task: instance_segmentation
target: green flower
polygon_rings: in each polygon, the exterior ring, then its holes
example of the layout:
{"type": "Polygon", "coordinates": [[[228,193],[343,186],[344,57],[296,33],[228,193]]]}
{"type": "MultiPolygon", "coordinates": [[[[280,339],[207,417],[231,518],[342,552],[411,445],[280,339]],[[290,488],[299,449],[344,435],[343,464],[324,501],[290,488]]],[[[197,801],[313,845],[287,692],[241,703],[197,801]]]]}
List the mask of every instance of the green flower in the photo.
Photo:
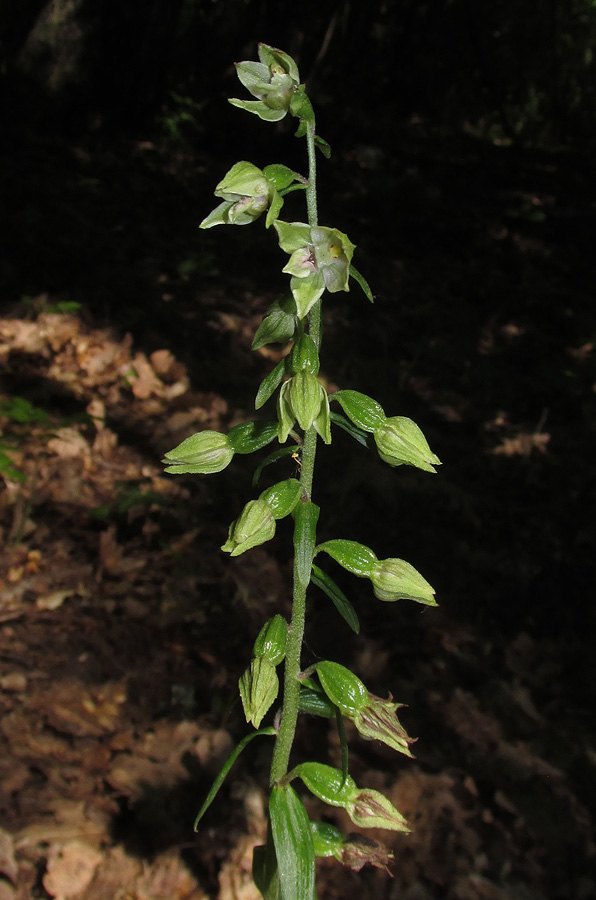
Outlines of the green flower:
{"type": "Polygon", "coordinates": [[[282,385],[278,398],[279,440],[281,444],[285,442],[296,421],[305,432],[313,425],[318,433],[328,445],[331,441],[329,399],[326,390],[319,382],[315,375],[305,370],[300,370],[288,381],[282,385]]]}
{"type": "Polygon", "coordinates": [[[374,437],[381,459],[392,466],[398,466],[404,464],[414,466],[432,473],[436,472],[434,466],[442,464],[439,458],[431,451],[422,431],[412,420],[406,417],[399,416],[387,418],[385,422],[374,430],[374,437]]]}
{"type": "Polygon", "coordinates": [[[185,474],[189,473],[210,474],[220,472],[228,466],[234,456],[234,452],[226,435],[210,430],[205,430],[189,437],[172,450],[166,453],[162,462],[167,465],[165,472],[172,474],[185,474]]]}
{"type": "Polygon", "coordinates": [[[258,100],[244,101],[234,98],[228,100],[232,105],[258,115],[263,120],[274,122],[283,119],[289,110],[293,96],[299,88],[299,73],[295,61],[287,54],[261,42],[258,49],[259,62],[246,61],[236,64],[237,75],[243,86],[258,100]]]}
{"type": "Polygon", "coordinates": [[[372,582],[375,595],[383,601],[394,601],[400,599],[410,599],[431,606],[437,606],[434,596],[435,590],[412,565],[401,559],[391,558],[378,562],[369,576],[372,582]]]}
{"type": "Polygon", "coordinates": [[[276,189],[261,170],[248,161],[242,161],[235,164],[216,187],[215,195],[224,201],[210,213],[201,223],[199,227],[206,229],[220,224],[243,225],[250,224],[271,206],[278,212],[283,202],[276,189]]]}
{"type": "Polygon", "coordinates": [[[349,291],[350,264],[355,247],[346,235],[336,229],[320,226],[311,227],[307,224],[298,222],[290,223],[277,220],[274,225],[278,233],[280,248],[290,254],[290,259],[282,271],[291,275],[290,287],[295,300],[299,318],[304,318],[326,289],[333,293],[341,290],[349,291]]]}
{"type": "Polygon", "coordinates": [[[233,556],[237,556],[256,546],[260,545],[273,538],[276,528],[276,522],[270,506],[265,500],[259,498],[248,502],[244,508],[239,518],[230,526],[228,539],[221,548],[224,552],[228,552],[233,556]]]}

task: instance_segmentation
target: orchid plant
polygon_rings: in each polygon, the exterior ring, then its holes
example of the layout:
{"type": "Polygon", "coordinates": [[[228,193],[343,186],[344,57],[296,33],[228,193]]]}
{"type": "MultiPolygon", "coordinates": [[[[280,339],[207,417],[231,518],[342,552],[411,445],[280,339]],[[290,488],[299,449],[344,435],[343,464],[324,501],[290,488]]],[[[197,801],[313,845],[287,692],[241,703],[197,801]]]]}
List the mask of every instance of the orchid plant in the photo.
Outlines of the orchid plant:
{"type": "Polygon", "coordinates": [[[165,455],[166,473],[211,475],[228,467],[236,454],[256,453],[276,441],[280,446],[257,464],[255,484],[272,463],[292,457],[292,475],[265,488],[256,498],[249,500],[231,526],[222,550],[235,557],[274,538],[278,519],[293,517],[293,597],[290,623],[280,613],[265,622],[253,645],[252,657],[238,685],[246,720],[254,729],[238,744],[218,775],[196,818],[195,830],[242,749],[256,736],[273,739],[266,844],[254,849],[253,878],[265,900],[315,900],[315,858],[332,856],[357,871],[367,863],[385,868],[392,856],[383,845],[359,834],[346,835],[330,823],[311,821],[293,785],[296,781],[329,806],[343,808],[357,828],[383,828],[400,832],[410,831],[402,814],[378,791],[357,785],[349,774],[344,719],[351,721],[363,739],[379,741],[409,757],[411,739],[395,714],[402,704],[374,696],[357,675],[336,661],[322,660],[304,670],[301,665],[307,594],[313,587],[327,596],[353,632],[360,631],[357,612],[340,587],[318,563],[326,556],[355,576],[369,580],[376,598],[388,602],[404,599],[435,607],[434,589],[412,565],[399,558],[379,559],[370,547],[355,541],[339,538],[317,543],[317,525],[320,511],[313,499],[313,480],[318,443],[331,444],[333,427],[344,428],[360,445],[377,450],[382,461],[393,467],[408,465],[433,473],[440,462],[417,425],[405,416],[387,416],[379,402],[356,390],[343,389],[329,395],[318,377],[322,332],[322,305],[326,292],[348,291],[355,281],[372,303],[370,286],[352,264],[355,245],[339,229],[319,225],[317,211],[316,150],[329,157],[329,145],[317,135],[314,111],[292,57],[266,44],[259,44],[259,60],[237,63],[238,79],[256,100],[230,99],[231,104],[271,123],[290,115],[298,120],[296,136],[306,138],[308,176],[302,175],[279,163],[260,169],[246,160],[236,163],[215,188],[220,203],[201,223],[202,229],[222,225],[247,225],[264,216],[265,228],[274,227],[281,250],[289,257],[282,271],[290,276],[288,295],[269,309],[254,336],[253,349],[279,343],[287,351],[258,387],[254,406],[258,411],[277,394],[277,415],[271,420],[250,421],[233,427],[227,434],[206,430],[192,435],[165,455]],[[299,712],[336,720],[341,744],[341,767],[314,760],[289,766],[299,712]],[[286,221],[280,217],[288,193],[302,190],[306,201],[306,221],[286,221]],[[274,709],[280,690],[278,669],[285,664],[280,708],[274,709]],[[261,726],[269,713],[273,724],[261,726]],[[340,408],[331,412],[331,401],[340,408]]]}

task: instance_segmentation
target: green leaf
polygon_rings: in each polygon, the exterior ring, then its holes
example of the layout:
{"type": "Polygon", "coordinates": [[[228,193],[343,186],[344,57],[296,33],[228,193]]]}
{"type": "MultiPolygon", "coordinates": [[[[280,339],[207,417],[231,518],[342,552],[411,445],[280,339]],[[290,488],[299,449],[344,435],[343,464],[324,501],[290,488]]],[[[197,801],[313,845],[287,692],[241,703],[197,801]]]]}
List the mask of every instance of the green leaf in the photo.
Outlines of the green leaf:
{"type": "Polygon", "coordinates": [[[293,788],[289,785],[283,787],[276,784],[272,789],[269,804],[269,813],[283,900],[316,900],[315,885],[315,857],[313,839],[307,814],[302,803],[293,788]]]}
{"type": "Polygon", "coordinates": [[[318,135],[315,135],[315,146],[318,148],[325,158],[329,159],[331,155],[331,148],[327,141],[326,141],[318,135]]]}
{"type": "Polygon", "coordinates": [[[284,457],[288,456],[292,456],[300,451],[299,445],[293,445],[281,448],[268,455],[257,468],[253,476],[252,483],[253,487],[257,484],[264,468],[284,457]]]}
{"type": "MultiPolygon", "coordinates": [[[[360,444],[368,448],[370,447],[369,441],[365,432],[355,426],[340,413],[330,412],[330,418],[332,422],[346,432],[360,444]]],[[[330,402],[333,398],[332,394],[329,398],[330,402]]]]}
{"type": "Polygon", "coordinates": [[[360,627],[357,615],[352,605],[345,595],[333,580],[317,566],[313,564],[311,579],[314,584],[326,593],[333,603],[337,610],[347,623],[354,633],[359,634],[360,627]]]}
{"type": "Polygon", "coordinates": [[[299,711],[303,713],[331,719],[335,714],[336,708],[322,692],[306,687],[301,686],[299,697],[299,711]]]}
{"type": "Polygon", "coordinates": [[[348,771],[349,755],[347,739],[342,713],[342,711],[337,706],[336,711],[336,722],[340,743],[340,747],[342,767],[342,788],[346,785],[349,777],[348,771]]]}
{"type": "Polygon", "coordinates": [[[270,823],[268,823],[266,845],[254,847],[253,856],[252,875],[256,886],[265,900],[283,900],[282,896],[276,855],[270,823]]]}
{"type": "Polygon", "coordinates": [[[282,359],[266,377],[262,381],[257,393],[255,401],[255,409],[260,409],[272,395],[282,382],[286,371],[286,360],[282,359]]]}
{"type": "Polygon", "coordinates": [[[295,558],[295,568],[299,582],[304,586],[308,585],[311,577],[312,563],[316,539],[316,527],[320,511],[319,507],[311,501],[298,502],[293,514],[295,522],[294,536],[295,558]]]}
{"type": "Polygon", "coordinates": [[[277,422],[264,422],[250,421],[252,422],[242,423],[232,428],[229,432],[227,437],[230,445],[235,453],[244,454],[248,454],[261,449],[275,439],[277,435],[277,422]]]}
{"type": "Polygon", "coordinates": [[[374,297],[367,281],[358,271],[353,265],[350,265],[350,275],[359,285],[370,302],[374,304],[374,297]]]}
{"type": "Polygon", "coordinates": [[[199,822],[215,798],[224,781],[239,755],[244,749],[250,741],[259,736],[274,736],[276,733],[275,729],[271,726],[249,734],[236,746],[225,762],[213,783],[211,788],[196,817],[194,824],[194,831],[197,831],[199,822]]]}
{"type": "Polygon", "coordinates": [[[343,539],[338,539],[325,542],[316,548],[316,552],[326,552],[344,568],[358,577],[370,577],[378,562],[377,557],[371,549],[357,542],[343,539]]]}

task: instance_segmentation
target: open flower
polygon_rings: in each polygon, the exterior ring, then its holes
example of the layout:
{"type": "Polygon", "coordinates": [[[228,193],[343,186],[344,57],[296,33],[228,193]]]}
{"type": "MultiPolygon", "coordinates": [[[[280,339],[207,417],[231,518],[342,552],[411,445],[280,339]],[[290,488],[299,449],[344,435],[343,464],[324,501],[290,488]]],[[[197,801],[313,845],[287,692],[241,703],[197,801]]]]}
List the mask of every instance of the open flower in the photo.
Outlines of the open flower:
{"type": "Polygon", "coordinates": [[[240,161],[232,167],[215,189],[215,195],[224,201],[217,207],[201,222],[200,227],[204,229],[222,224],[243,225],[253,223],[271,204],[279,210],[282,202],[273,184],[268,180],[263,171],[247,161],[240,161]]]}
{"type": "Polygon", "coordinates": [[[228,100],[232,105],[258,115],[263,120],[275,122],[283,119],[289,110],[293,96],[299,87],[299,73],[296,63],[289,55],[262,42],[258,47],[259,62],[245,61],[236,64],[236,69],[239,80],[257,100],[251,101],[244,101],[234,98],[228,100]]]}
{"type": "Polygon", "coordinates": [[[290,254],[290,259],[282,271],[292,276],[290,286],[296,305],[299,318],[304,318],[326,289],[333,293],[341,290],[348,291],[350,265],[355,246],[346,235],[336,229],[320,226],[312,227],[305,223],[289,223],[278,220],[273,224],[278,233],[280,248],[290,254]]]}

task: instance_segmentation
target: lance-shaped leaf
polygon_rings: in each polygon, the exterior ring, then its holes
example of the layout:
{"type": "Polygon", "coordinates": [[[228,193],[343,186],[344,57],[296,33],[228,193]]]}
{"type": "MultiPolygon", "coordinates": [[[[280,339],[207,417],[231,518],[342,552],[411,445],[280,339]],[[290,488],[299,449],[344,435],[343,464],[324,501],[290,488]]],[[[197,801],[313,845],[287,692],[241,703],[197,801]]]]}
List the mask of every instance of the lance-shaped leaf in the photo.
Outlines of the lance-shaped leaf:
{"type": "Polygon", "coordinates": [[[313,564],[311,579],[314,584],[322,590],[331,600],[342,617],[347,623],[354,633],[358,634],[360,629],[358,617],[352,605],[343,592],[333,580],[317,566],[313,564]]]}
{"type": "Polygon", "coordinates": [[[295,569],[299,582],[304,586],[309,585],[316,538],[316,527],[320,511],[319,507],[309,500],[299,502],[293,512],[295,522],[294,537],[294,545],[296,549],[295,560],[295,569]]]}
{"type": "Polygon", "coordinates": [[[260,409],[272,395],[282,382],[286,371],[286,360],[283,358],[263,380],[258,390],[255,402],[255,408],[260,409]]]}
{"type": "Polygon", "coordinates": [[[277,733],[273,727],[267,727],[256,732],[252,732],[239,742],[224,763],[215,779],[209,792],[196,817],[194,824],[194,830],[196,833],[199,822],[213,801],[233,765],[240,754],[250,741],[259,736],[273,736],[277,733]]]}
{"type": "Polygon", "coordinates": [[[290,785],[284,786],[274,785],[271,792],[269,804],[269,813],[283,900],[316,900],[315,883],[315,855],[310,823],[305,809],[297,794],[290,785]]]}

